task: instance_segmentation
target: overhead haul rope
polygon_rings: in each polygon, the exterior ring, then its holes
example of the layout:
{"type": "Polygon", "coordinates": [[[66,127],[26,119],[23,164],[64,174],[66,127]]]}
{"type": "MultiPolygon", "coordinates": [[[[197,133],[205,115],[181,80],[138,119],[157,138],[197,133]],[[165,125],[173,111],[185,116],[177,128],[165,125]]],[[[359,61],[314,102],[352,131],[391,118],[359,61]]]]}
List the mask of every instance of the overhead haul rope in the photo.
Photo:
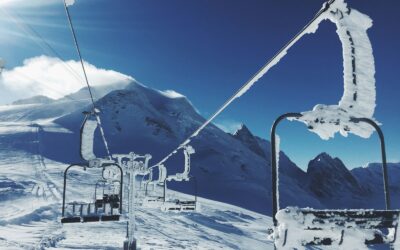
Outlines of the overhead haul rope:
{"type": "Polygon", "coordinates": [[[109,149],[108,144],[106,140],[104,132],[99,115],[98,115],[95,104],[91,88],[88,79],[86,71],[81,53],[77,39],[76,35],[71,18],[69,11],[69,9],[66,3],[66,0],[64,0],[64,5],[69,24],[73,38],[75,45],[80,61],[85,80],[90,96],[91,101],[92,103],[93,113],[96,118],[101,134],[102,139],[107,152],[108,156],[111,161],[112,158],[109,149]]]}
{"type": "Polygon", "coordinates": [[[323,6],[316,14],[312,20],[310,21],[284,46],[254,75],[243,85],[237,90],[235,94],[230,97],[216,112],[212,115],[195,131],[182,143],[178,147],[156,164],[154,166],[160,165],[166,162],[169,158],[175,154],[181,149],[190,143],[191,139],[195,137],[210,123],[231,104],[234,100],[242,95],[257,81],[263,76],[281,59],[286,55],[287,50],[293,46],[301,37],[308,33],[307,30],[322,14],[328,10],[330,6],[336,0],[328,0],[323,6]]]}
{"type": "Polygon", "coordinates": [[[16,13],[13,14],[0,7],[0,11],[8,17],[13,22],[24,32],[28,35],[36,42],[38,46],[42,48],[42,49],[45,53],[49,53],[58,58],[59,58],[62,63],[61,65],[64,66],[65,69],[70,72],[72,76],[79,81],[83,80],[81,76],[68,64],[64,61],[67,61],[58,53],[54,47],[49,44],[39,32],[32,26],[29,23],[23,22],[21,17],[16,13]],[[39,40],[46,46],[44,46],[37,41],[39,40]],[[36,36],[37,39],[32,38],[36,36]]]}

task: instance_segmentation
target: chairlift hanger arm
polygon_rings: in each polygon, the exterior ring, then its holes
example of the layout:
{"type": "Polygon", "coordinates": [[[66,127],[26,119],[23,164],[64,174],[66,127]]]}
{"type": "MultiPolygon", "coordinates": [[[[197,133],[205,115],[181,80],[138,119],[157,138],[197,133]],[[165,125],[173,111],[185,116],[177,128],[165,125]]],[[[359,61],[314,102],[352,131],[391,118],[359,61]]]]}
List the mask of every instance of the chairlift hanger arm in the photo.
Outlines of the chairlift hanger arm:
{"type": "Polygon", "coordinates": [[[190,168],[191,162],[190,158],[192,153],[193,155],[195,152],[194,148],[192,146],[188,145],[187,145],[183,148],[184,158],[184,169],[182,173],[177,173],[173,175],[171,175],[167,177],[167,181],[175,180],[176,181],[188,181],[190,178],[189,173],[190,175],[191,166],[190,168]]]}

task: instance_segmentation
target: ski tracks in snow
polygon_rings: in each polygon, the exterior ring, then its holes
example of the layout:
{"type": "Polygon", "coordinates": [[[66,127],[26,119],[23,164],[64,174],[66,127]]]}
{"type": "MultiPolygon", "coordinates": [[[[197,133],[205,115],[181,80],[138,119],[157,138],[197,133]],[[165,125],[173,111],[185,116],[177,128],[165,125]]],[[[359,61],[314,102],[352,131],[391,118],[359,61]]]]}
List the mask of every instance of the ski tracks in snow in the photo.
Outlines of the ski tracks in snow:
{"type": "Polygon", "coordinates": [[[33,164],[35,168],[35,176],[39,182],[32,188],[32,192],[38,196],[42,196],[47,199],[49,196],[54,199],[58,202],[61,202],[62,196],[60,192],[52,178],[46,170],[46,164],[42,152],[41,134],[43,130],[42,126],[37,124],[31,124],[32,129],[32,133],[34,137],[34,145],[37,149],[37,153],[32,156],[34,163],[33,164]]]}
{"type": "Polygon", "coordinates": [[[57,241],[63,238],[63,232],[57,217],[59,216],[61,197],[61,193],[52,177],[49,173],[44,159],[42,155],[41,135],[42,129],[39,125],[33,124],[0,124],[0,147],[1,161],[0,176],[6,179],[0,179],[0,182],[11,186],[7,193],[0,192],[0,249],[45,249],[43,248],[54,246],[57,241]],[[30,153],[20,149],[21,145],[29,151],[30,153]]]}

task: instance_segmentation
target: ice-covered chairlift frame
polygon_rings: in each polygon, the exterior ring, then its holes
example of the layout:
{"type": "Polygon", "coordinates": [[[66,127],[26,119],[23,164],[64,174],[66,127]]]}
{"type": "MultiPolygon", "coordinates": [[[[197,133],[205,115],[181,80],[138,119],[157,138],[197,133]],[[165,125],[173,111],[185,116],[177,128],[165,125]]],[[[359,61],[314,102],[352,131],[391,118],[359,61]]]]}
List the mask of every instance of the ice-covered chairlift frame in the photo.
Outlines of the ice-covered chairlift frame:
{"type": "Polygon", "coordinates": [[[148,175],[148,179],[145,180],[143,176],[143,182],[145,186],[145,195],[147,196],[149,195],[148,191],[148,187],[151,185],[153,186],[153,190],[157,185],[162,185],[164,187],[167,176],[167,171],[166,167],[162,164],[158,165],[151,167],[149,172],[148,175]],[[153,168],[157,168],[158,170],[158,177],[155,181],[153,178],[153,168]]]}
{"type": "Polygon", "coordinates": [[[151,171],[150,171],[149,175],[149,179],[147,181],[147,185],[151,184],[155,185],[159,184],[163,184],[167,181],[172,181],[172,180],[181,182],[182,181],[188,181],[190,180],[188,179],[193,178],[189,176],[191,163],[190,156],[195,153],[195,151],[193,147],[189,145],[188,145],[183,148],[184,158],[184,168],[183,172],[174,174],[175,175],[167,175],[167,171],[166,167],[162,164],[157,165],[152,168],[158,168],[158,178],[157,180],[153,180],[153,175],[151,171]]]}
{"type": "Polygon", "coordinates": [[[193,181],[194,189],[194,200],[180,200],[178,199],[174,201],[168,201],[166,197],[167,197],[167,189],[168,191],[167,184],[167,180],[164,181],[164,185],[163,200],[164,203],[162,207],[162,210],[167,211],[173,211],[177,212],[182,211],[186,211],[188,212],[197,210],[197,198],[198,194],[197,179],[193,176],[188,176],[187,180],[184,180],[189,182],[191,180],[193,181]]]}
{"type": "Polygon", "coordinates": [[[97,158],[93,152],[94,134],[98,126],[98,122],[90,119],[90,117],[96,115],[97,109],[92,112],[84,112],[85,117],[82,125],[80,131],[80,155],[84,162],[85,163],[77,163],[69,165],[65,170],[64,174],[62,212],[62,217],[61,222],[64,223],[82,222],[99,221],[110,221],[119,220],[119,216],[122,212],[122,205],[123,201],[122,197],[123,175],[123,171],[120,165],[116,163],[112,160],[107,159],[97,158]],[[105,168],[112,167],[117,167],[120,172],[119,186],[120,184],[119,193],[119,199],[120,199],[118,211],[119,211],[119,215],[105,215],[96,216],[96,219],[92,220],[85,221],[85,218],[81,218],[77,217],[71,218],[65,217],[65,207],[66,197],[67,181],[68,171],[74,167],[80,167],[86,170],[86,168],[103,168],[103,173],[105,168]]]}
{"type": "MultiPolygon", "coordinates": [[[[350,226],[357,229],[357,224],[361,229],[364,225],[364,229],[392,229],[395,231],[390,241],[386,242],[381,242],[382,239],[365,240],[365,244],[382,244],[380,243],[390,244],[396,241],[398,221],[400,212],[400,210],[390,210],[391,206],[388,179],[385,142],[383,133],[378,124],[370,118],[351,118],[350,122],[359,123],[365,123],[371,126],[378,134],[380,142],[382,161],[383,182],[385,201],[385,210],[317,210],[307,209],[287,208],[286,212],[299,213],[303,214],[303,216],[308,214],[314,216],[316,220],[325,223],[324,218],[332,222],[336,222],[335,226],[338,226],[335,215],[337,220],[344,220],[339,223],[348,223],[359,221],[350,226]],[[366,225],[368,221],[373,219],[381,223],[374,225],[366,225]],[[363,213],[365,217],[363,221],[363,213]]],[[[271,165],[272,187],[272,206],[273,222],[276,230],[278,230],[279,222],[277,218],[277,214],[280,209],[279,206],[279,186],[278,182],[279,178],[277,154],[277,147],[276,130],[281,121],[292,118],[301,118],[302,114],[300,113],[286,113],[277,118],[274,123],[271,130],[271,165]]],[[[280,242],[284,246],[286,243],[287,233],[287,229],[283,235],[279,235],[278,238],[281,238],[280,242]]],[[[343,228],[342,233],[337,243],[340,245],[343,241],[343,233],[346,228],[343,228]]],[[[307,225],[304,230],[319,230],[318,228],[310,229],[310,225],[307,225]]],[[[309,244],[324,244],[322,240],[318,242],[312,242],[309,244]]],[[[332,241],[328,241],[324,243],[332,243],[332,241]]]]}
{"type": "Polygon", "coordinates": [[[195,177],[190,175],[191,159],[191,155],[195,153],[194,147],[187,145],[183,147],[184,159],[184,171],[181,173],[175,173],[177,174],[167,176],[164,182],[164,204],[162,209],[166,211],[196,211],[197,203],[197,181],[195,177]],[[167,198],[167,182],[172,181],[176,181],[180,182],[184,181],[188,182],[192,179],[194,186],[194,200],[189,200],[183,201],[179,200],[173,201],[167,201],[166,196],[167,198]]]}
{"type": "Polygon", "coordinates": [[[175,173],[177,174],[167,176],[166,180],[169,181],[173,181],[171,180],[178,181],[189,181],[190,177],[189,174],[190,172],[191,160],[190,156],[195,153],[195,151],[193,147],[189,145],[188,145],[183,148],[183,150],[185,163],[184,167],[184,171],[181,173],[175,173]]]}
{"type": "MultiPolygon", "coordinates": [[[[79,167],[84,169],[88,168],[88,163],[75,163],[77,164],[72,164],[68,166],[64,172],[63,194],[62,211],[62,218],[61,222],[63,223],[80,222],[86,222],[84,217],[79,220],[78,218],[77,218],[70,220],[70,218],[66,217],[65,210],[66,212],[66,198],[67,182],[67,178],[69,170],[74,167],[79,167]]],[[[108,221],[119,220],[119,216],[120,215],[122,214],[122,208],[123,202],[122,195],[123,175],[122,169],[118,164],[114,163],[105,163],[100,167],[104,168],[111,167],[116,167],[119,169],[120,173],[120,177],[119,184],[120,182],[119,194],[120,200],[118,209],[119,215],[115,215],[110,217],[111,216],[103,215],[99,215],[97,220],[95,221],[108,221]]]]}
{"type": "Polygon", "coordinates": [[[144,176],[149,174],[149,162],[152,158],[151,154],[140,155],[133,153],[135,152],[131,152],[127,154],[113,154],[112,157],[116,159],[119,165],[123,167],[127,171],[131,170],[134,171],[135,175],[142,175],[144,176]]]}
{"type": "Polygon", "coordinates": [[[301,34],[314,33],[316,32],[320,23],[325,20],[328,20],[335,24],[338,36],[342,45],[343,63],[343,86],[344,92],[338,104],[331,105],[319,104],[315,105],[311,111],[302,112],[302,117],[296,119],[303,122],[309,127],[311,131],[317,134],[323,139],[328,139],[333,137],[338,132],[344,136],[351,133],[364,138],[368,138],[373,133],[373,129],[366,124],[349,122],[351,117],[364,117],[373,119],[373,116],[376,105],[375,76],[375,66],[372,47],[367,31],[372,25],[372,21],[370,17],[354,9],[349,8],[344,0],[330,0],[325,3],[321,9],[309,24],[302,30],[301,34]]]}
{"type": "Polygon", "coordinates": [[[153,184],[153,190],[157,185],[161,185],[163,188],[163,193],[161,197],[156,197],[156,199],[150,199],[149,202],[154,202],[163,203],[162,210],[167,211],[195,211],[197,207],[197,181],[195,177],[189,175],[190,173],[191,160],[190,159],[191,155],[195,153],[194,147],[187,145],[183,148],[184,158],[184,168],[183,172],[172,175],[167,175],[167,171],[166,167],[162,164],[156,165],[151,168],[158,168],[158,176],[157,180],[153,180],[153,174],[151,170],[149,174],[149,179],[145,181],[145,195],[148,196],[148,186],[153,184]],[[184,181],[188,182],[192,180],[194,184],[194,188],[195,196],[194,200],[189,201],[185,201],[177,200],[175,202],[167,201],[167,182],[172,181],[176,181],[180,182],[184,181]]]}

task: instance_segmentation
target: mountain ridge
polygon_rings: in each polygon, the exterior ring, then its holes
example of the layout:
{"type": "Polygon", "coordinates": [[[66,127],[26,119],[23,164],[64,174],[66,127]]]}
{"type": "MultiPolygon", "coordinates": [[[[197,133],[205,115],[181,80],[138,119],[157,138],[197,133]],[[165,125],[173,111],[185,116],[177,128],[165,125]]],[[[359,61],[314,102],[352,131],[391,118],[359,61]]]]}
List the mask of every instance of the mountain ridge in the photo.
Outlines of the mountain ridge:
{"type": "Polygon", "coordinates": [[[56,100],[43,95],[37,95],[31,97],[17,100],[12,102],[11,105],[15,105],[32,104],[47,104],[51,103],[55,101],[56,100]]]}

